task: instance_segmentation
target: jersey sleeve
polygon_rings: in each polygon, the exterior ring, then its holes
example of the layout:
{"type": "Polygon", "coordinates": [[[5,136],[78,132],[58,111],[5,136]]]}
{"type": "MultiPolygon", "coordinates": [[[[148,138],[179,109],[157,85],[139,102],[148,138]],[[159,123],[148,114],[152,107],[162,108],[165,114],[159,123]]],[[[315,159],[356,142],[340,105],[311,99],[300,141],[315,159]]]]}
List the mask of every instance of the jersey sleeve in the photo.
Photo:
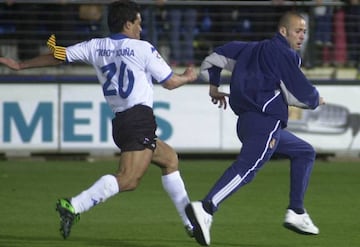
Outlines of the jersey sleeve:
{"type": "Polygon", "coordinates": [[[145,41],[143,41],[144,43],[143,48],[146,55],[145,58],[146,63],[145,65],[148,72],[150,73],[154,80],[155,80],[159,83],[163,83],[164,82],[169,78],[170,78],[173,72],[169,65],[168,65],[156,49],[149,43],[145,41]]]}
{"type": "Polygon", "coordinates": [[[78,43],[74,45],[70,46],[66,48],[66,62],[70,63],[77,62],[81,62],[89,64],[91,64],[91,42],[93,41],[89,40],[91,41],[86,41],[78,43]]]}

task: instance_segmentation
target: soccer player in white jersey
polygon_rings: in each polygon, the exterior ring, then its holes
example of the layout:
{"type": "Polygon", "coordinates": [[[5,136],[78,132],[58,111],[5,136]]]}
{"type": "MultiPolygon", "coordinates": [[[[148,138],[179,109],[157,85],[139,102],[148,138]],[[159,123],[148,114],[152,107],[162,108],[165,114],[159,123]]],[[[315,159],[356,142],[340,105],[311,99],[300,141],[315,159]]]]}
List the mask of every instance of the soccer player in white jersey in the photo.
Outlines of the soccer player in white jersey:
{"type": "Polygon", "coordinates": [[[88,210],[94,206],[119,193],[135,190],[151,162],[155,164],[162,170],[162,183],[165,190],[173,201],[188,234],[192,237],[192,226],[185,213],[185,207],[190,201],[182,179],[178,170],[178,158],[174,149],[164,142],[157,138],[155,132],[157,127],[152,107],[153,103],[153,78],[165,88],[171,90],[195,80],[197,76],[193,68],[189,67],[181,74],[175,74],[153,46],[146,41],[140,40],[141,26],[140,7],[134,1],[116,1],[109,4],[108,13],[108,26],[111,33],[109,37],[93,39],[67,47],[57,46],[55,36],[50,37],[48,44],[52,52],[46,55],[42,55],[25,61],[16,61],[10,58],[0,58],[0,62],[12,69],[19,70],[36,67],[54,66],[65,63],[80,62],[88,63],[94,67],[105,98],[115,115],[113,122],[113,138],[115,143],[121,151],[119,168],[116,173],[102,176],[90,187],[74,197],[61,199],[55,204],[60,216],[60,232],[65,240],[69,236],[72,225],[80,219],[80,214],[88,210]]]}

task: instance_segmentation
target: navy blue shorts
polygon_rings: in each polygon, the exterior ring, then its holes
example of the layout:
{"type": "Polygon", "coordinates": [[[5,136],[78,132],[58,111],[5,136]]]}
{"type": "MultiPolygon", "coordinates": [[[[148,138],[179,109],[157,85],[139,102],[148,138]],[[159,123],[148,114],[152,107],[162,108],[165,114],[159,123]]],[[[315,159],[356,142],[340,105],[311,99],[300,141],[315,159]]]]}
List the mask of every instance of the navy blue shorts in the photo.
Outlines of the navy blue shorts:
{"type": "Polygon", "coordinates": [[[147,106],[141,105],[137,105],[123,112],[116,113],[115,117],[112,121],[112,131],[113,139],[116,145],[120,148],[121,152],[130,151],[136,151],[143,150],[146,148],[153,150],[155,150],[156,146],[156,139],[157,137],[155,133],[157,127],[153,109],[147,106]]]}

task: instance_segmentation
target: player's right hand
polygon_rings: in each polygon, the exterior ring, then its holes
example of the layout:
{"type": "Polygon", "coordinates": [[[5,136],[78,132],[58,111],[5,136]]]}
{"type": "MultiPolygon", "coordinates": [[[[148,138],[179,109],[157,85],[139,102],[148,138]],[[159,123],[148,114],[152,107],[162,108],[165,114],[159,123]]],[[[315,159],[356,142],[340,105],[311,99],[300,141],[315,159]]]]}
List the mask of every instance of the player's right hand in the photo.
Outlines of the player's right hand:
{"type": "Polygon", "coordinates": [[[225,93],[218,90],[218,87],[211,84],[210,85],[209,94],[211,98],[212,103],[216,105],[220,108],[226,109],[227,107],[227,102],[226,97],[230,96],[229,95],[228,93],[225,93]]]}
{"type": "Polygon", "coordinates": [[[0,63],[3,64],[9,68],[15,70],[20,70],[20,66],[19,62],[13,59],[4,57],[0,57],[0,63]]]}

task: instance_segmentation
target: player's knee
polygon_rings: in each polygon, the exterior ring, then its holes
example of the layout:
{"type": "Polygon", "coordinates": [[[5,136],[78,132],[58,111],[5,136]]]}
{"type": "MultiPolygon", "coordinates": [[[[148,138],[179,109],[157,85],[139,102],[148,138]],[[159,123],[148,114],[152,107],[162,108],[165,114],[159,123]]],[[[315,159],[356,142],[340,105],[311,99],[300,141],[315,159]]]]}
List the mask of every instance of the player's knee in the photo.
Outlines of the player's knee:
{"type": "Polygon", "coordinates": [[[178,169],[178,165],[179,161],[177,153],[174,153],[169,160],[169,167],[174,169],[176,170],[178,169]]]}
{"type": "Polygon", "coordinates": [[[178,156],[175,152],[174,154],[170,156],[166,163],[166,166],[163,168],[167,171],[164,173],[168,174],[174,172],[178,170],[178,165],[179,163],[178,156]]]}
{"type": "Polygon", "coordinates": [[[316,155],[316,153],[315,149],[311,146],[310,147],[310,154],[313,159],[315,159],[316,155]]]}
{"type": "Polygon", "coordinates": [[[313,146],[309,144],[307,150],[309,156],[311,156],[315,157],[316,153],[316,152],[313,146]]]}
{"type": "Polygon", "coordinates": [[[302,150],[301,154],[298,154],[302,157],[307,157],[308,159],[315,160],[316,154],[316,152],[313,146],[309,144],[302,150]]]}

